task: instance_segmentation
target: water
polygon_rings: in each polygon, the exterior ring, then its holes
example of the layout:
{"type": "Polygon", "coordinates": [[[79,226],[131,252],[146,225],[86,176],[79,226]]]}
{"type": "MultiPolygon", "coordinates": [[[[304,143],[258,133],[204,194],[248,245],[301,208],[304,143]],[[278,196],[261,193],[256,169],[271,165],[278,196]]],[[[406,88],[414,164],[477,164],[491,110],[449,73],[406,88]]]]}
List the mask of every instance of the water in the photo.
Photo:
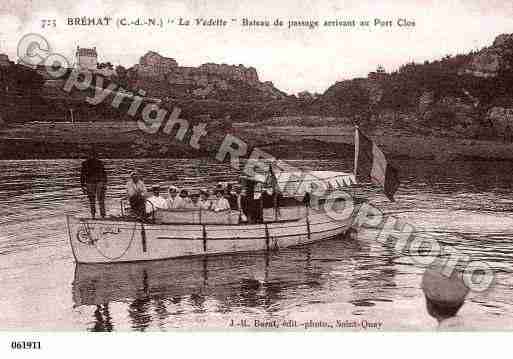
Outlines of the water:
{"type": "MultiPolygon", "coordinates": [[[[381,324],[381,330],[434,330],[438,324],[427,314],[420,284],[422,269],[411,258],[375,241],[371,230],[361,231],[357,241],[337,239],[297,249],[282,250],[271,254],[232,255],[201,259],[189,259],[133,264],[98,266],[75,266],[65,227],[65,214],[87,215],[87,203],[78,186],[79,160],[0,161],[0,329],[47,330],[163,330],[178,328],[228,329],[244,320],[252,325],[255,319],[262,321],[295,322],[302,331],[302,323],[314,322],[318,326],[355,321],[381,324]]],[[[496,284],[489,292],[470,294],[460,313],[469,329],[513,329],[513,282],[511,274],[513,258],[513,227],[512,164],[505,162],[456,162],[442,168],[438,164],[425,161],[400,161],[402,184],[395,203],[390,203],[378,192],[372,198],[372,202],[384,210],[414,225],[417,230],[478,260],[486,261],[496,272],[496,284]]],[[[139,168],[149,184],[166,184],[171,179],[175,184],[196,187],[200,184],[236,179],[237,173],[225,165],[208,160],[106,160],[109,176],[108,209],[117,213],[127,174],[135,167],[139,168]]],[[[313,169],[351,169],[341,162],[331,160],[289,161],[299,167],[313,169]]]]}

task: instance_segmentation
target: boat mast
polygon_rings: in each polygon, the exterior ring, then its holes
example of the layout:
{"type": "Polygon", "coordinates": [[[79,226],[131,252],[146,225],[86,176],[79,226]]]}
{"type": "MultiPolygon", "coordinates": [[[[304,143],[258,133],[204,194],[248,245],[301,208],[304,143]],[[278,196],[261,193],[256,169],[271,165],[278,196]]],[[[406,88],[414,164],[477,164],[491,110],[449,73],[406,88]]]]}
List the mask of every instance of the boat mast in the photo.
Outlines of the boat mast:
{"type": "Polygon", "coordinates": [[[354,150],[354,168],[353,172],[356,180],[358,165],[359,143],[359,129],[358,125],[355,125],[354,150]]]}

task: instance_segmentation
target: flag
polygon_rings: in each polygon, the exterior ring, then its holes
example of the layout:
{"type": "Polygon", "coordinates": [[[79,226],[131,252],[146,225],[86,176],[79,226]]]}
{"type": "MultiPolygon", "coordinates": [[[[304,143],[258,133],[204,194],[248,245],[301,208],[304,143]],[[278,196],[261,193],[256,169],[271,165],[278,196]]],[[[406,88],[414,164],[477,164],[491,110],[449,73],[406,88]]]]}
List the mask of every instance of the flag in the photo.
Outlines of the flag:
{"type": "Polygon", "coordinates": [[[382,187],[386,196],[390,201],[394,201],[393,197],[399,186],[398,171],[389,164],[385,156],[379,147],[362,133],[358,127],[355,128],[355,155],[354,174],[367,179],[370,178],[372,182],[382,187]]]}

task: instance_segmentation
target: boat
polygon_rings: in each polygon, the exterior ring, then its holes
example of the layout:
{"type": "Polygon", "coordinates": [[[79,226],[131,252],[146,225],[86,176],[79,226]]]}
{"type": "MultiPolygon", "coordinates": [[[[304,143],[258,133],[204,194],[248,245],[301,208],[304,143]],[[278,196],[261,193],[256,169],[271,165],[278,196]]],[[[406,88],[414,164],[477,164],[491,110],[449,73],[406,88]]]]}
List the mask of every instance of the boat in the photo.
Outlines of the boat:
{"type": "MultiPolygon", "coordinates": [[[[216,213],[210,212],[205,220],[206,215],[194,210],[163,210],[161,215],[169,221],[162,223],[150,222],[122,217],[102,219],[67,217],[67,223],[72,251],[77,263],[105,263],[156,260],[183,257],[213,255],[240,252],[268,251],[307,244],[336,237],[346,233],[351,228],[352,216],[344,220],[334,220],[323,211],[296,206],[290,208],[277,219],[265,220],[273,215],[268,211],[264,211],[264,222],[256,224],[238,223],[229,223],[239,211],[228,211],[228,213],[216,213]],[[296,218],[282,219],[291,213],[296,214],[296,218]]],[[[287,208],[280,208],[281,212],[287,208]]]]}
{"type": "MultiPolygon", "coordinates": [[[[264,210],[263,219],[257,223],[242,223],[239,211],[228,211],[218,212],[192,209],[188,210],[156,210],[148,220],[126,215],[121,204],[121,216],[98,219],[67,216],[67,227],[73,255],[77,263],[110,263],[148,261],[197,256],[210,256],[231,253],[274,251],[278,249],[305,245],[354,233],[352,226],[360,204],[356,202],[352,207],[352,212],[342,218],[335,218],[322,207],[331,193],[337,190],[350,191],[358,186],[355,173],[328,171],[311,171],[299,173],[289,173],[278,178],[286,178],[286,184],[281,184],[275,175],[275,186],[280,189],[280,196],[293,204],[282,208],[268,208],[264,210]],[[326,196],[316,198],[316,204],[304,204],[305,195],[314,198],[312,188],[324,187],[326,196]]],[[[260,184],[268,183],[268,176],[256,174],[251,180],[260,184]]]]}

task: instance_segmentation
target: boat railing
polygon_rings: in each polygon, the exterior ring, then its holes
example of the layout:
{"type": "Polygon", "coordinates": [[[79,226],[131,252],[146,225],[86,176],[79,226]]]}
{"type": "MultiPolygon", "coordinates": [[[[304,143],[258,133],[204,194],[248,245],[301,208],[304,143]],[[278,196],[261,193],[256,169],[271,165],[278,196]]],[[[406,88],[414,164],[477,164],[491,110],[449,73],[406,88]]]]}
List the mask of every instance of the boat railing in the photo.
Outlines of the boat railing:
{"type": "MultiPolygon", "coordinates": [[[[144,208],[146,216],[144,219],[147,220],[151,219],[152,222],[155,222],[155,217],[156,209],[153,203],[145,198],[144,204],[144,208]],[[149,204],[151,208],[151,210],[149,214],[147,210],[146,212],[147,204],[149,204]]],[[[128,198],[122,198],[120,201],[120,207],[121,217],[125,217],[129,216],[129,209],[131,209],[131,207],[129,203],[128,198]]],[[[141,217],[140,214],[136,214],[134,213],[136,216],[141,217]]]]}
{"type": "Polygon", "coordinates": [[[123,217],[126,215],[125,212],[127,208],[127,204],[129,209],[128,199],[126,198],[122,198],[120,201],[120,212],[123,217]]]}
{"type": "Polygon", "coordinates": [[[157,223],[180,223],[203,224],[239,224],[240,211],[236,210],[228,210],[216,212],[211,210],[207,210],[199,208],[186,208],[184,209],[157,209],[155,216],[157,223]]]}

